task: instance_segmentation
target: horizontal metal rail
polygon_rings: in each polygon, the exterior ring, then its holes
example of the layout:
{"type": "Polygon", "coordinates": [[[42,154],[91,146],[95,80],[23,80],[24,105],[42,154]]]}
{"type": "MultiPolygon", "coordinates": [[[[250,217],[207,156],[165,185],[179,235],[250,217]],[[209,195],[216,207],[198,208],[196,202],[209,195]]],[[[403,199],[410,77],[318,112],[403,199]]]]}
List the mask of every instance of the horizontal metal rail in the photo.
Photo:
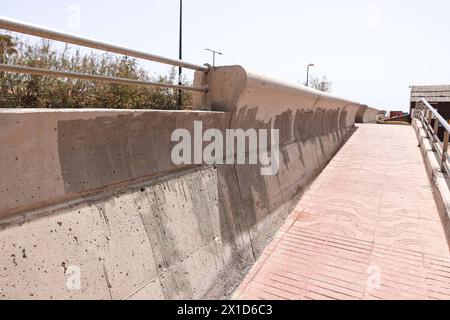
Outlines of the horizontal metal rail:
{"type": "Polygon", "coordinates": [[[182,61],[183,60],[172,59],[120,46],[87,38],[50,29],[14,20],[4,17],[0,17],[0,29],[3,29],[30,35],[54,40],[105,51],[161,63],[185,68],[199,71],[208,72],[211,68],[204,66],[198,65],[182,61]]]}
{"type": "Polygon", "coordinates": [[[420,121],[428,139],[430,139],[432,150],[437,153],[441,171],[445,171],[450,175],[449,155],[448,151],[449,147],[450,127],[450,122],[444,119],[435,108],[434,109],[425,98],[422,98],[414,111],[413,117],[420,121]],[[439,127],[441,126],[445,129],[443,141],[441,143],[439,136],[439,127]],[[431,123],[434,117],[434,125],[431,123]]]}
{"type": "Polygon", "coordinates": [[[448,122],[440,115],[436,109],[431,106],[425,98],[422,98],[421,100],[428,110],[431,111],[431,112],[439,122],[445,129],[446,131],[450,133],[450,126],[448,122]]]}
{"type": "Polygon", "coordinates": [[[87,80],[118,84],[125,84],[132,85],[156,87],[169,88],[189,91],[206,92],[208,91],[208,87],[200,88],[163,83],[121,78],[98,75],[94,75],[81,73],[62,71],[58,71],[38,68],[0,64],[0,71],[41,76],[47,76],[61,78],[66,78],[87,80]]]}

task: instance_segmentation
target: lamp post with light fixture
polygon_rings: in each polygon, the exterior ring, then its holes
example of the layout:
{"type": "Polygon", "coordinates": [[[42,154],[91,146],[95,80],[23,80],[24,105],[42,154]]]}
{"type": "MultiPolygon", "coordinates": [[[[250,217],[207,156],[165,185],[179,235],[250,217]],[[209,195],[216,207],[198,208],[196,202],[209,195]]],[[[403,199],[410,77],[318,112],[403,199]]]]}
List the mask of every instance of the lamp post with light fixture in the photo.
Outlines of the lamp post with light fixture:
{"type": "Polygon", "coordinates": [[[222,55],[223,57],[223,53],[210,49],[207,48],[204,50],[212,52],[213,56],[213,68],[215,68],[216,54],[222,55]]]}
{"type": "Polygon", "coordinates": [[[306,86],[309,87],[310,75],[309,77],[310,72],[310,68],[313,67],[315,67],[315,64],[309,64],[307,67],[307,75],[306,86]]]}

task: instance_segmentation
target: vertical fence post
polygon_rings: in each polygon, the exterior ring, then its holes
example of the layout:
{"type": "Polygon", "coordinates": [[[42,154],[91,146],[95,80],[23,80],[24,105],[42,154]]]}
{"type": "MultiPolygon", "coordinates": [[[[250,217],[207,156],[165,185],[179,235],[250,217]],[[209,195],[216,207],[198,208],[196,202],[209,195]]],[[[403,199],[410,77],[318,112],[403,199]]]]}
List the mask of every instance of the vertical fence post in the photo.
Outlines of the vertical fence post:
{"type": "MultiPolygon", "coordinates": [[[[446,129],[445,131],[443,145],[442,156],[440,164],[441,166],[441,171],[445,171],[445,164],[447,160],[448,149],[449,143],[449,138],[450,134],[446,129]]],[[[450,120],[449,123],[450,125],[450,120]]]]}
{"type": "Polygon", "coordinates": [[[420,123],[421,121],[422,127],[424,127],[425,123],[425,111],[422,106],[423,105],[419,105],[419,113],[418,115],[420,123]]]}
{"type": "Polygon", "coordinates": [[[439,125],[439,121],[436,116],[433,130],[432,147],[433,151],[436,151],[436,149],[435,145],[438,141],[439,125]]]}
{"type": "Polygon", "coordinates": [[[428,110],[427,108],[427,118],[426,129],[427,137],[431,139],[433,138],[432,134],[431,133],[431,128],[430,130],[431,125],[432,115],[431,110],[428,110]]]}

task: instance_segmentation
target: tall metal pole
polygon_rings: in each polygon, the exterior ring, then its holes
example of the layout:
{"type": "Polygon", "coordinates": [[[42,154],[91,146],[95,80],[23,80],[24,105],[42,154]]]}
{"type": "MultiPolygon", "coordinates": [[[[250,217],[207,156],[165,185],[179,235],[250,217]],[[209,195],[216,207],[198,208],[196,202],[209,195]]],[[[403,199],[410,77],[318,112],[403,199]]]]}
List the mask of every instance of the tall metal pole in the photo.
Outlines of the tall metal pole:
{"type": "MultiPolygon", "coordinates": [[[[183,2],[184,1],[180,0],[180,21],[179,42],[179,60],[183,60],[183,46],[182,48],[183,42],[183,2]]],[[[182,110],[182,92],[183,91],[179,90],[178,95],[178,110],[182,110]]],[[[179,68],[179,84],[181,87],[182,83],[182,74],[183,70],[181,66],[179,68]]]]}
{"type": "Polygon", "coordinates": [[[309,65],[308,63],[307,70],[307,75],[306,86],[309,87],[309,83],[310,79],[309,75],[310,71],[310,68],[315,66],[314,64],[310,63],[309,65]]]}
{"type": "Polygon", "coordinates": [[[307,69],[307,75],[306,86],[309,87],[309,70],[310,66],[308,64],[307,69]]]}

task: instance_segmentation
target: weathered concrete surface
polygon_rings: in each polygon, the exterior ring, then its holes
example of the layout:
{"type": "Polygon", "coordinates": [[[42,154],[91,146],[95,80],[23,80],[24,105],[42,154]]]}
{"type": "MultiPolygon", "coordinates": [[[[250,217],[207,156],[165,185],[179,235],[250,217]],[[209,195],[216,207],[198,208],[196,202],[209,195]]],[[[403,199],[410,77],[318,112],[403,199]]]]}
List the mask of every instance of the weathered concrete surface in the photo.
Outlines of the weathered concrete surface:
{"type": "Polygon", "coordinates": [[[13,299],[123,299],[137,297],[174,299],[199,297],[204,294],[224,266],[224,246],[221,241],[217,174],[213,168],[206,168],[199,171],[185,171],[183,175],[171,176],[145,184],[130,187],[122,192],[104,194],[89,198],[75,206],[71,206],[22,223],[3,226],[0,233],[0,248],[2,252],[0,259],[0,298],[13,299]],[[81,268],[81,290],[68,290],[66,283],[69,277],[64,271],[73,266],[81,268]]]}
{"type": "Polygon", "coordinates": [[[225,128],[229,120],[229,115],[221,113],[146,111],[107,111],[103,110],[91,111],[14,111],[2,110],[0,114],[0,139],[3,151],[0,155],[0,170],[2,174],[0,182],[0,218],[9,215],[71,199],[77,198],[90,192],[157,175],[163,175],[183,168],[172,163],[170,156],[175,143],[171,143],[171,134],[175,129],[185,128],[192,132],[194,120],[202,121],[205,128],[225,128]]]}
{"type": "Polygon", "coordinates": [[[411,126],[387,126],[363,124],[313,184],[311,188],[298,204],[285,224],[233,296],[239,299],[316,299],[321,300],[392,299],[450,299],[450,252],[419,149],[411,126]]]}
{"type": "Polygon", "coordinates": [[[0,141],[3,152],[0,156],[0,218],[0,247],[4,254],[0,258],[0,298],[165,299],[213,297],[224,297],[239,281],[246,269],[254,263],[304,192],[353,131],[356,114],[362,105],[302,87],[294,86],[252,74],[239,67],[227,67],[214,70],[203,81],[211,86],[210,94],[196,98],[209,104],[215,112],[98,111],[1,111],[0,116],[0,141]],[[202,121],[204,129],[255,128],[279,129],[281,134],[280,172],[272,177],[261,177],[260,165],[174,166],[169,156],[175,143],[170,143],[170,135],[176,129],[185,128],[192,132],[194,121],[202,121]],[[72,266],[80,267],[83,289],[72,291],[65,286],[69,276],[64,272],[72,266]]]}

